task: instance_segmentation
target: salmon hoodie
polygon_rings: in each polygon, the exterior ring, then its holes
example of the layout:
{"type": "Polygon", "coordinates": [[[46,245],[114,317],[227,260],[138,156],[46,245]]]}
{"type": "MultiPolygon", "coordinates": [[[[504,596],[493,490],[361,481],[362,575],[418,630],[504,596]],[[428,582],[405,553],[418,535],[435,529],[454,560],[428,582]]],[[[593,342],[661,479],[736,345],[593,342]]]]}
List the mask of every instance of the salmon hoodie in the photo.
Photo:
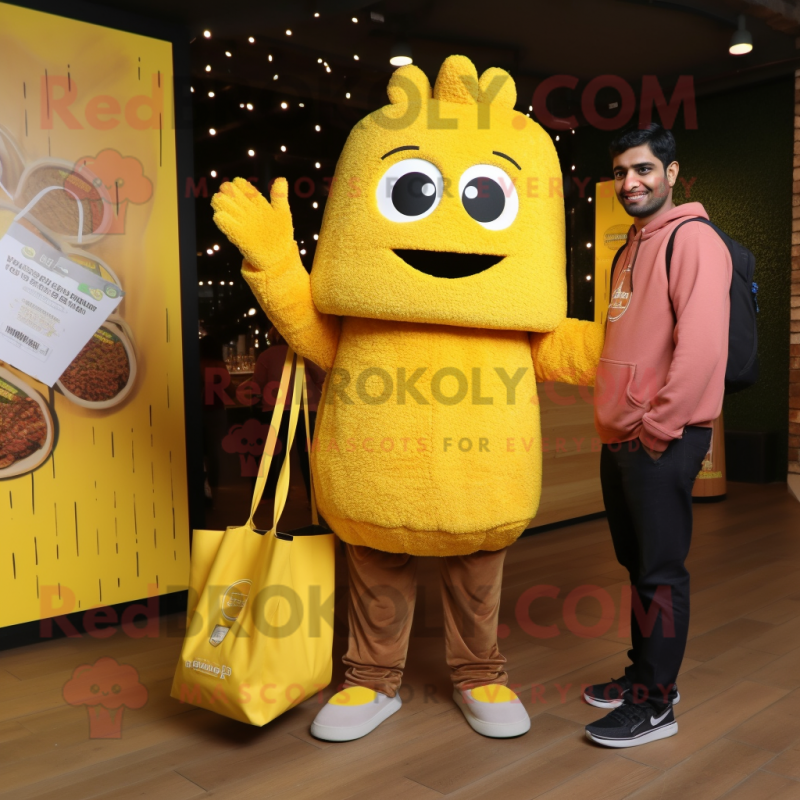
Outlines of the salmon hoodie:
{"type": "Polygon", "coordinates": [[[625,442],[638,438],[651,449],[663,452],[672,440],[681,438],[686,425],[710,426],[722,410],[727,357],[732,265],[728,250],[716,232],[704,223],[685,224],[676,235],[668,281],[665,256],[669,236],[681,221],[694,217],[709,218],[702,204],[691,201],[658,216],[638,232],[632,224],[625,247],[612,276],[605,343],[597,374],[595,390],[595,423],[603,443],[625,442]]]}

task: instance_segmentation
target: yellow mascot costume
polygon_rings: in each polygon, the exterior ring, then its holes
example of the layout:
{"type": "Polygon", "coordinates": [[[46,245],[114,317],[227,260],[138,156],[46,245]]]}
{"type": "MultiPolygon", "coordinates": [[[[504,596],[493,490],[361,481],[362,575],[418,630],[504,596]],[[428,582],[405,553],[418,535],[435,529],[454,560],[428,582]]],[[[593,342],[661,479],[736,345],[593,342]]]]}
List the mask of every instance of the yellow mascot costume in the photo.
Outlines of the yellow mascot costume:
{"type": "Polygon", "coordinates": [[[567,318],[564,214],[558,158],[548,133],[515,108],[516,90],[511,76],[496,67],[479,74],[466,56],[447,57],[432,89],[426,75],[415,66],[400,67],[387,86],[390,104],[366,116],[352,130],[336,168],[310,277],[303,266],[294,239],[285,178],[272,183],[270,202],[242,178],[223,185],[212,201],[215,222],[244,255],[243,273],[264,310],[291,347],[327,371],[311,454],[319,511],[346,545],[350,579],[349,642],[345,687],[321,709],[310,730],[319,738],[341,742],[365,735],[400,708],[400,687],[414,608],[416,556],[440,556],[448,663],[452,672],[455,701],[474,730],[491,737],[513,737],[528,731],[530,719],[508,684],[496,636],[504,551],[529,525],[537,511],[541,488],[541,436],[535,381],[555,380],[592,385],[603,344],[602,326],[567,318]]]}

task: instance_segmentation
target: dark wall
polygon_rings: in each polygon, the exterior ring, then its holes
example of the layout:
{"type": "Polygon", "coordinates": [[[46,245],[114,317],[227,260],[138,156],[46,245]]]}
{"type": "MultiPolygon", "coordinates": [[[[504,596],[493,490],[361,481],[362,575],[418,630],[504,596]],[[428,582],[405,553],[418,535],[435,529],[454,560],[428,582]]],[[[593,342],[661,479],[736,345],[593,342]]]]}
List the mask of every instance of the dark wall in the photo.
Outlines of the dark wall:
{"type": "MultiPolygon", "coordinates": [[[[794,112],[794,81],[789,77],[772,82],[697,99],[697,130],[684,130],[682,114],[673,130],[677,144],[680,174],[687,182],[696,179],[687,192],[679,179],[674,196],[675,202],[698,201],[704,205],[712,221],[755,253],[760,312],[758,321],[761,374],[756,386],[725,399],[724,412],[726,430],[777,431],[781,440],[776,474],[785,476],[787,466],[791,226],[794,112]]],[[[566,200],[568,217],[572,217],[570,240],[579,259],[572,260],[571,314],[589,319],[593,314],[590,298],[594,288],[585,281],[587,255],[576,245],[591,238],[594,222],[592,205],[581,199],[576,188],[566,200]]],[[[562,155],[562,165],[570,172],[572,162],[581,176],[594,176],[590,184],[611,174],[607,145],[613,134],[582,127],[570,138],[571,152],[562,155]]]]}

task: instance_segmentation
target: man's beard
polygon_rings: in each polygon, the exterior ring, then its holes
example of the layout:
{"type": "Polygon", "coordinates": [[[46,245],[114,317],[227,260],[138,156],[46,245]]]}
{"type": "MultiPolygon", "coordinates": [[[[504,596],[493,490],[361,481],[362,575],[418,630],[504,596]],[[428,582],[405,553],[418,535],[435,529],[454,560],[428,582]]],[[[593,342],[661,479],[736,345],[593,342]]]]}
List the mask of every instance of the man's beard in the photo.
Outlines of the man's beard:
{"type": "Polygon", "coordinates": [[[660,195],[648,189],[650,195],[649,199],[644,205],[640,203],[630,205],[618,194],[618,198],[628,214],[633,217],[647,217],[657,212],[666,202],[668,198],[668,193],[664,193],[660,195]]]}

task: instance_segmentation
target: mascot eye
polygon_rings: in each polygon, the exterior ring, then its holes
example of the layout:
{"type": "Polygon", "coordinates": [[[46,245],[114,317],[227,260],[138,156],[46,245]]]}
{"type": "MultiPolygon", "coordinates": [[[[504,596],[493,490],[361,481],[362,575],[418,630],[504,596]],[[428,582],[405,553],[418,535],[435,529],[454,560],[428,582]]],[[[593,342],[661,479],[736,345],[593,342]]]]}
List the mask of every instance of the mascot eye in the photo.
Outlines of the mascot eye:
{"type": "Polygon", "coordinates": [[[500,168],[490,165],[475,165],[464,172],[459,181],[459,193],[465,209],[472,218],[484,227],[491,230],[502,230],[511,225],[517,215],[519,207],[519,200],[512,178],[500,168]]]}
{"type": "Polygon", "coordinates": [[[443,192],[443,179],[440,171],[431,163],[422,159],[411,158],[401,161],[391,166],[379,180],[376,195],[379,209],[385,218],[397,222],[409,222],[424,218],[433,212],[438,205],[443,192]]]}
{"type": "Polygon", "coordinates": [[[114,684],[112,687],[112,692],[116,694],[121,692],[121,686],[118,684],[114,684]]]}
{"type": "Polygon", "coordinates": [[[91,693],[95,694],[99,693],[100,689],[99,685],[96,684],[92,684],[90,688],[91,693]]]}

